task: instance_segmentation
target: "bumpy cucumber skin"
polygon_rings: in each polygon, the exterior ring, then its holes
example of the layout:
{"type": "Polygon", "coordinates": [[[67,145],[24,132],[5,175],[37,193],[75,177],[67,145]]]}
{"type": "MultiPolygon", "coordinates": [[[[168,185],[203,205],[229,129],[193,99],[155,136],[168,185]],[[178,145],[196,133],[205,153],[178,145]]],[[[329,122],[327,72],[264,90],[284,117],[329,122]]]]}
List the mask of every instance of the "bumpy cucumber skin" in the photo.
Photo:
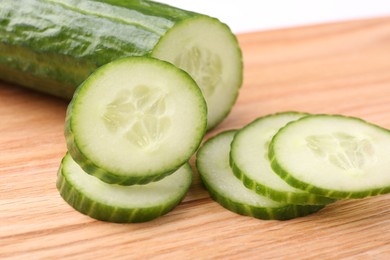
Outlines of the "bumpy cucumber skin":
{"type": "MultiPolygon", "coordinates": [[[[91,160],[81,150],[72,129],[72,117],[74,105],[79,96],[84,90],[84,85],[88,83],[87,79],[77,88],[67,108],[66,113],[64,129],[64,134],[68,151],[75,162],[87,173],[96,177],[105,182],[110,184],[129,185],[141,185],[160,180],[173,173],[189,160],[190,158],[196,151],[200,145],[207,128],[207,122],[204,123],[199,130],[199,142],[194,145],[193,149],[187,158],[183,161],[177,163],[177,167],[169,170],[162,169],[158,172],[146,175],[131,176],[115,172],[109,171],[100,166],[98,163],[91,160]]],[[[150,57],[125,57],[106,64],[95,71],[89,78],[93,77],[106,67],[114,64],[131,60],[153,62],[157,62],[176,69],[172,64],[150,57]]],[[[202,96],[202,98],[204,105],[198,109],[204,108],[204,110],[200,110],[204,117],[207,118],[207,106],[202,96]]],[[[184,71],[177,68],[178,71],[185,74],[193,81],[191,77],[184,71]]],[[[199,96],[201,96],[200,88],[195,88],[199,92],[199,96]]]]}
{"type": "Polygon", "coordinates": [[[67,99],[71,98],[74,91],[96,68],[120,57],[148,55],[162,36],[177,23],[183,20],[200,15],[192,12],[186,11],[166,5],[143,0],[129,1],[104,0],[96,1],[49,1],[41,0],[21,1],[5,0],[1,2],[0,17],[0,79],[23,85],[44,92],[67,99]],[[115,16],[114,8],[128,8],[137,18],[126,16],[126,22],[120,17],[115,16]],[[94,10],[91,6],[98,4],[104,7],[104,13],[94,10]]]}
{"type": "MultiPolygon", "coordinates": [[[[119,223],[137,223],[150,221],[168,213],[174,209],[183,199],[186,193],[181,194],[174,200],[165,205],[147,208],[136,208],[132,209],[120,207],[116,207],[97,202],[85,195],[68,181],[66,176],[63,172],[62,162],[57,174],[57,179],[56,186],[62,198],[72,207],[79,212],[89,216],[92,218],[103,221],[119,223]]],[[[188,175],[191,180],[185,190],[186,192],[192,182],[192,172],[190,165],[187,163],[182,167],[186,167],[187,171],[191,173],[188,175]]]]}
{"type": "Polygon", "coordinates": [[[205,148],[209,144],[215,140],[219,137],[223,135],[229,135],[234,133],[238,130],[228,130],[218,134],[206,141],[198,151],[195,162],[202,183],[206,189],[209,193],[211,198],[225,208],[240,215],[253,217],[258,219],[267,220],[288,220],[309,215],[318,211],[325,207],[325,205],[303,205],[283,204],[283,206],[276,208],[271,208],[261,207],[245,204],[231,199],[220,193],[213,188],[213,186],[208,183],[206,178],[202,175],[202,167],[199,159],[205,148]]]}
{"type": "MultiPolygon", "coordinates": [[[[272,169],[285,181],[290,185],[298,189],[304,190],[308,192],[320,195],[325,197],[337,199],[356,199],[379,195],[383,194],[390,193],[390,186],[375,189],[365,190],[354,192],[334,190],[330,190],[315,186],[311,184],[302,181],[294,177],[285,169],[282,166],[278,161],[275,154],[275,140],[277,137],[277,133],[273,138],[270,144],[269,149],[269,158],[271,165],[272,169]]],[[[350,116],[338,115],[318,114],[316,115],[310,115],[318,117],[325,116],[330,116],[343,118],[347,118],[359,121],[377,128],[382,131],[390,132],[389,130],[368,122],[360,118],[350,116]]],[[[283,131],[283,129],[293,122],[291,122],[284,127],[280,129],[278,133],[283,131]]],[[[297,121],[305,119],[304,118],[297,120],[297,121]]]]}
{"type": "Polygon", "coordinates": [[[200,15],[197,13],[193,12],[176,8],[166,4],[155,2],[148,0],[130,0],[132,1],[126,0],[94,0],[94,1],[120,7],[124,7],[129,9],[136,10],[146,15],[154,16],[158,18],[163,18],[169,21],[180,21],[186,19],[190,17],[200,15]]]}
{"type": "MultiPolygon", "coordinates": [[[[285,192],[274,189],[268,186],[262,184],[248,177],[248,175],[238,167],[233,158],[232,153],[230,153],[230,165],[236,177],[241,180],[246,187],[254,191],[259,194],[267,197],[273,200],[290,204],[305,205],[326,205],[335,202],[335,199],[324,197],[316,194],[310,193],[303,191],[301,193],[291,192],[285,192]]],[[[252,126],[260,121],[268,118],[274,116],[286,114],[295,114],[303,116],[309,115],[308,113],[289,111],[288,112],[284,112],[267,115],[256,119],[244,127],[243,129],[252,126]]]]}

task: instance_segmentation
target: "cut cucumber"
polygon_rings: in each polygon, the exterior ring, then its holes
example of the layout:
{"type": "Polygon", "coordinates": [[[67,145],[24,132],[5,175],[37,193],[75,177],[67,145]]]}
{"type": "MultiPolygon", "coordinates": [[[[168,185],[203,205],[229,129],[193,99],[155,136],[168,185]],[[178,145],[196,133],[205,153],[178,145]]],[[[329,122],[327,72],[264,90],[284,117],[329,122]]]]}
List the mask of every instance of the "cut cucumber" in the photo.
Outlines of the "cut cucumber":
{"type": "Polygon", "coordinates": [[[189,188],[192,181],[192,170],[188,163],[184,165],[171,175],[162,180],[144,185],[123,186],[114,184],[108,184],[84,172],[68,153],[62,161],[57,177],[57,187],[61,195],[66,202],[76,210],[93,218],[105,221],[122,223],[131,222],[145,222],[156,218],[167,213],[177,206],[185,195],[189,188]]]}
{"type": "Polygon", "coordinates": [[[268,160],[268,147],[274,135],[278,130],[289,122],[298,119],[308,114],[293,112],[286,112],[271,115],[260,118],[256,120],[239,130],[235,136],[231,146],[230,159],[230,163],[234,173],[244,184],[247,188],[251,189],[260,194],[268,197],[276,201],[294,204],[299,204],[318,205],[332,203],[334,200],[297,189],[290,186],[273,171],[268,160]]]}
{"type": "Polygon", "coordinates": [[[390,131],[357,118],[335,115],[310,115],[288,124],[275,135],[270,145],[269,156],[274,171],[282,177],[287,183],[297,188],[325,196],[341,199],[350,198],[358,198],[390,192],[390,162],[389,158],[390,150],[390,131]]]}
{"type": "Polygon", "coordinates": [[[207,118],[207,110],[205,101],[200,90],[195,82],[188,74],[169,63],[152,58],[142,57],[130,57],[120,59],[103,66],[94,72],[78,89],[68,107],[65,125],[65,135],[69,152],[75,161],[88,173],[95,176],[108,183],[115,183],[125,185],[142,184],[158,180],[173,172],[186,162],[194,154],[200,143],[206,130],[207,118]]]}
{"type": "Polygon", "coordinates": [[[203,16],[192,18],[177,24],[173,30],[168,31],[166,35],[158,42],[152,52],[152,56],[161,59],[171,62],[189,73],[198,84],[202,91],[207,103],[209,112],[208,117],[208,129],[213,128],[225,118],[235,103],[242,80],[242,59],[240,50],[236,37],[232,34],[227,26],[216,19],[203,16]]]}
{"type": "Polygon", "coordinates": [[[169,61],[188,71],[199,84],[203,91],[209,106],[209,129],[224,119],[233,105],[242,81],[242,65],[241,52],[236,38],[228,27],[216,19],[203,15],[150,1],[134,0],[130,1],[110,0],[49,0],[2,0],[0,11],[0,79],[20,84],[44,92],[69,99],[77,87],[97,68],[116,59],[127,56],[152,56],[169,61]]]}
{"type": "Polygon", "coordinates": [[[285,220],[307,215],[316,212],[325,206],[321,205],[295,205],[277,202],[258,194],[253,191],[246,188],[241,181],[235,177],[229,165],[229,157],[230,145],[236,131],[226,131],[208,140],[198,151],[196,159],[196,165],[202,181],[213,199],[227,209],[242,215],[250,216],[261,219],[266,219],[285,220]]]}

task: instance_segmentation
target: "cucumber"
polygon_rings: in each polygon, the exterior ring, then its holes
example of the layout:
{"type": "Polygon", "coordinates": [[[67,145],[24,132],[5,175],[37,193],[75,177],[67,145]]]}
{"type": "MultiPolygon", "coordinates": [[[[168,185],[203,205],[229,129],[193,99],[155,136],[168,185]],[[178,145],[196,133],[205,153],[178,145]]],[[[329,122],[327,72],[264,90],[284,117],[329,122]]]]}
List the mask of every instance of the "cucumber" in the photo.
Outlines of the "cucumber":
{"type": "Polygon", "coordinates": [[[214,127],[227,116],[237,97],[242,81],[242,55],[236,38],[227,26],[214,18],[155,2],[138,0],[127,1],[119,0],[102,0],[98,1],[88,0],[2,0],[0,11],[0,79],[23,85],[37,90],[68,99],[70,100],[76,88],[97,68],[113,60],[127,56],[150,56],[169,61],[189,72],[201,87],[209,107],[208,129],[214,127]]]}
{"type": "Polygon", "coordinates": [[[273,170],[290,185],[303,190],[324,196],[338,199],[355,198],[361,198],[390,192],[390,161],[388,157],[390,153],[390,131],[379,126],[367,122],[361,119],[339,115],[310,115],[288,124],[284,127],[273,137],[269,150],[269,156],[273,170]]]}
{"type": "Polygon", "coordinates": [[[230,163],[234,173],[244,184],[248,188],[260,194],[268,197],[276,201],[292,204],[316,204],[318,205],[332,203],[335,200],[297,189],[290,186],[277,175],[271,168],[268,158],[268,147],[274,134],[282,127],[289,122],[296,120],[309,114],[294,112],[285,112],[266,116],[255,120],[238,131],[233,140],[231,146],[230,159],[230,163]]]}
{"type": "Polygon", "coordinates": [[[65,201],[76,210],[93,218],[105,221],[122,223],[133,222],[142,222],[149,221],[170,212],[174,207],[178,205],[188,190],[192,181],[193,174],[191,168],[187,163],[180,167],[176,172],[160,181],[144,185],[123,186],[114,184],[108,184],[84,172],[68,153],[66,154],[61,163],[57,176],[57,188],[60,194],[65,201]]]}
{"type": "Polygon", "coordinates": [[[229,165],[229,157],[230,145],[236,132],[235,130],[230,130],[219,134],[205,142],[198,152],[196,158],[196,165],[202,181],[209,192],[212,198],[224,207],[231,211],[244,215],[266,220],[285,220],[307,215],[318,211],[324,207],[323,205],[298,205],[276,202],[253,191],[246,188],[241,181],[235,177],[229,165]]]}
{"type": "Polygon", "coordinates": [[[153,58],[143,57],[126,57],[107,64],[98,69],[77,89],[72,100],[68,106],[65,123],[65,134],[68,150],[71,155],[84,171],[99,178],[105,182],[125,185],[142,184],[158,180],[172,173],[189,160],[196,151],[206,131],[207,117],[207,109],[205,101],[201,92],[194,80],[184,71],[167,62],[153,58]]]}

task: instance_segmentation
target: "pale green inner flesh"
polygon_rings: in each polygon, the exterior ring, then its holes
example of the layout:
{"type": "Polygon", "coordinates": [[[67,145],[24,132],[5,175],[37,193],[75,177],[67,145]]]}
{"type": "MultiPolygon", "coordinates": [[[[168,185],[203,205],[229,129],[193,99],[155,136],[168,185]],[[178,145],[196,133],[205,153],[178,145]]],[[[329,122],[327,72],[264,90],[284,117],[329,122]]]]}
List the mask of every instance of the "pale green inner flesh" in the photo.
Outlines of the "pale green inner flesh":
{"type": "Polygon", "coordinates": [[[242,76],[242,66],[240,50],[233,35],[227,27],[216,20],[211,18],[200,16],[181,23],[174,26],[159,42],[153,51],[151,56],[171,62],[182,69],[188,72],[194,79],[202,90],[208,106],[208,127],[210,128],[214,126],[223,119],[231,108],[238,94],[238,90],[241,84],[242,76]]]}
{"type": "Polygon", "coordinates": [[[79,148],[89,159],[100,167],[115,173],[124,175],[131,174],[132,176],[154,174],[155,172],[170,171],[187,161],[197,147],[204,133],[206,121],[206,109],[203,97],[199,89],[190,77],[170,64],[147,58],[137,58],[137,60],[116,62],[105,66],[86,81],[86,90],[81,91],[74,105],[72,113],[72,130],[79,148]]]}
{"type": "Polygon", "coordinates": [[[80,168],[78,164],[74,162],[69,154],[65,157],[62,170],[66,177],[68,182],[76,189],[86,196],[94,201],[113,207],[136,208],[146,208],[158,206],[168,206],[182,196],[186,191],[190,185],[192,172],[190,167],[186,164],[170,175],[159,181],[141,185],[124,186],[113,184],[108,184],[102,181],[97,178],[86,173],[80,168]]]}
{"type": "Polygon", "coordinates": [[[177,66],[186,71],[193,77],[201,88],[204,95],[209,100],[213,95],[217,88],[223,84],[222,79],[222,73],[223,67],[220,56],[207,49],[202,49],[196,46],[191,46],[193,47],[186,48],[175,58],[173,63],[177,66]]]}
{"type": "Polygon", "coordinates": [[[322,159],[345,171],[361,171],[365,165],[375,161],[377,158],[375,154],[374,146],[368,138],[359,138],[344,132],[332,132],[334,133],[319,135],[310,135],[305,138],[306,144],[312,152],[322,159]]]}
{"type": "Polygon", "coordinates": [[[129,141],[140,148],[151,149],[158,148],[159,144],[164,138],[166,134],[170,129],[172,123],[169,115],[165,115],[166,109],[166,102],[165,95],[158,89],[153,89],[144,85],[140,85],[130,89],[124,89],[118,93],[115,99],[107,105],[103,118],[106,127],[114,134],[120,132],[129,141]]]}
{"type": "Polygon", "coordinates": [[[289,185],[283,180],[272,170],[268,157],[268,148],[273,136],[277,133],[278,130],[289,122],[296,120],[305,115],[297,113],[283,113],[265,117],[251,124],[239,131],[234,140],[232,145],[232,149],[231,153],[232,159],[236,165],[245,176],[259,184],[269,187],[280,192],[299,193],[306,193],[301,190],[295,189],[289,185]]]}
{"type": "Polygon", "coordinates": [[[211,187],[213,191],[221,196],[239,203],[257,207],[265,207],[276,208],[285,206],[286,204],[276,202],[260,195],[251,190],[247,189],[240,180],[235,177],[229,164],[229,154],[231,141],[233,140],[234,132],[229,132],[218,136],[201,148],[203,150],[198,154],[197,163],[200,172],[202,176],[211,187]]]}
{"type": "Polygon", "coordinates": [[[281,167],[298,180],[324,189],[355,192],[390,186],[390,161],[388,157],[390,153],[390,133],[386,130],[371,125],[362,121],[338,116],[319,116],[302,119],[290,125],[282,131],[275,141],[275,156],[281,167]]]}

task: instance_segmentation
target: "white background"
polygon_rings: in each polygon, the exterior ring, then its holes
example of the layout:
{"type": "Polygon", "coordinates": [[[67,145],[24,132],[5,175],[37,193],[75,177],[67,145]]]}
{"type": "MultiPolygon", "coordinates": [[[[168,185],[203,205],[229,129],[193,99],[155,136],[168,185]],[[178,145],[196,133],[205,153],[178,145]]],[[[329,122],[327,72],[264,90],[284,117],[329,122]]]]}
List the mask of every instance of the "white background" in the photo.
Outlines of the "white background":
{"type": "Polygon", "coordinates": [[[209,15],[215,17],[228,24],[235,33],[291,27],[313,24],[377,17],[390,16],[390,0],[237,0],[233,1],[229,0],[157,0],[155,1],[166,3],[177,7],[209,15]]]}

